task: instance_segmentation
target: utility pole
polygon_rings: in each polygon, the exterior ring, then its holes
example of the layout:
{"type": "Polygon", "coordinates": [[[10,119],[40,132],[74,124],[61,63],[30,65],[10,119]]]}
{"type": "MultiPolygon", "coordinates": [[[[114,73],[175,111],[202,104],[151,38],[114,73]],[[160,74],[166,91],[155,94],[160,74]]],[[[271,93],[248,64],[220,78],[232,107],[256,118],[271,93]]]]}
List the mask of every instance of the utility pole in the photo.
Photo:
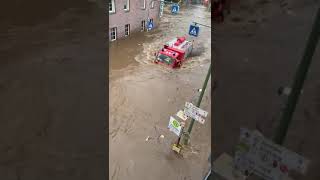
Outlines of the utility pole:
{"type": "MultiPolygon", "coordinates": [[[[198,107],[200,107],[201,102],[205,91],[207,86],[208,81],[211,75],[211,69],[212,65],[211,62],[205,79],[200,95],[198,101],[196,105],[198,107]]],[[[192,119],[188,128],[188,135],[190,135],[192,130],[193,126],[195,120],[193,119],[192,119]]]]}
{"type": "Polygon", "coordinates": [[[303,86],[308,70],[312,60],[312,58],[318,42],[320,33],[320,7],[317,12],[314,24],[311,33],[307,42],[307,45],[304,51],[303,57],[298,67],[292,87],[292,89],[287,100],[286,106],[282,115],[282,117],[279,126],[276,131],[276,134],[274,138],[274,142],[281,145],[283,143],[287,133],[287,131],[291,121],[303,86]]]}

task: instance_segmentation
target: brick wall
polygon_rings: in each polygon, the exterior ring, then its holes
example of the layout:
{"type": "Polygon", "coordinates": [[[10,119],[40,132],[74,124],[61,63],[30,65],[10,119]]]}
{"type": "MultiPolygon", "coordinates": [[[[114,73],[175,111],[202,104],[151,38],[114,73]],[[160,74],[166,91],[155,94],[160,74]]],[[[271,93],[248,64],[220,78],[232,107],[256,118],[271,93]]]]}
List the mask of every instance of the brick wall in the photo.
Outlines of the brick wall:
{"type": "MultiPolygon", "coordinates": [[[[111,28],[116,27],[117,27],[117,39],[122,38],[124,37],[125,33],[125,24],[130,24],[130,33],[136,32],[141,30],[141,21],[145,20],[147,25],[148,13],[148,8],[149,10],[149,18],[153,18],[154,24],[154,26],[157,26],[158,21],[159,17],[160,1],[155,1],[154,4],[154,9],[153,7],[152,9],[150,4],[151,0],[145,0],[146,4],[146,8],[142,9],[144,0],[129,0],[130,4],[129,11],[126,12],[124,9],[124,5],[126,1],[127,0],[115,0],[115,13],[109,13],[109,33],[111,32],[111,28]]],[[[109,35],[109,41],[111,38],[110,33],[109,35]]]]}

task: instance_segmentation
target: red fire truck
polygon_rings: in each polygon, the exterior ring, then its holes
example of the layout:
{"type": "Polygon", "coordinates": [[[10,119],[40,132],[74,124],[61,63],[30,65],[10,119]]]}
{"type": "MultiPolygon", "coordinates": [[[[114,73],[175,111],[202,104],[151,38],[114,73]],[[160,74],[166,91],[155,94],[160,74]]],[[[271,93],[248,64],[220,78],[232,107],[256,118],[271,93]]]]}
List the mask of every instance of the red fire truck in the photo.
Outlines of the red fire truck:
{"type": "Polygon", "coordinates": [[[187,40],[186,37],[177,37],[166,43],[162,49],[157,53],[155,53],[156,59],[153,61],[157,64],[161,64],[169,66],[173,68],[179,68],[182,64],[183,61],[189,56],[192,51],[193,47],[193,42],[187,40]]]}

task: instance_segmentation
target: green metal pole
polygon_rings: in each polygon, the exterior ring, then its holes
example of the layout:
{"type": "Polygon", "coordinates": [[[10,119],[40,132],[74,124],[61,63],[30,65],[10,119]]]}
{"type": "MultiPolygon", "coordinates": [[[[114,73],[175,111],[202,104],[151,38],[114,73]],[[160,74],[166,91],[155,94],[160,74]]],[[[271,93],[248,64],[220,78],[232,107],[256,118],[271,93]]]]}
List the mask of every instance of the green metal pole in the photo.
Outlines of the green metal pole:
{"type": "Polygon", "coordinates": [[[283,143],[287,133],[287,131],[297,104],[307,73],[312,60],[312,58],[318,42],[320,33],[320,7],[317,12],[315,21],[305,49],[303,57],[301,62],[296,73],[291,92],[287,100],[286,106],[282,115],[282,117],[274,138],[274,142],[281,145],[283,143]]]}
{"type": "MultiPolygon", "coordinates": [[[[212,66],[210,62],[210,66],[207,73],[204,84],[203,85],[202,90],[200,96],[196,105],[198,107],[200,107],[201,102],[206,88],[207,84],[211,74],[211,66],[212,66]]],[[[190,124],[188,128],[188,133],[190,136],[192,128],[195,120],[193,119],[192,119],[190,124]]]]}

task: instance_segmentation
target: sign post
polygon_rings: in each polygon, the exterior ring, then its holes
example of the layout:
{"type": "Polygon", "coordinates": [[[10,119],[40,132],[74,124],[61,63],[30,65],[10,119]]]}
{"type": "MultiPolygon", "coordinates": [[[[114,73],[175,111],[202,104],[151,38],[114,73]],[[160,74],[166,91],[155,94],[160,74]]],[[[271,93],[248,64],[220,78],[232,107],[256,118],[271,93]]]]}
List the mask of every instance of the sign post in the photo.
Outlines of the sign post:
{"type": "Polygon", "coordinates": [[[179,154],[182,148],[182,147],[180,144],[181,138],[184,137],[185,139],[187,134],[185,134],[184,129],[185,121],[190,117],[195,119],[201,123],[204,124],[205,119],[204,121],[203,117],[206,117],[208,114],[209,113],[193,105],[192,103],[187,102],[186,101],[184,110],[179,110],[176,114],[177,117],[183,121],[180,122],[175,118],[172,116],[170,116],[169,125],[168,124],[168,129],[173,132],[178,136],[178,139],[176,143],[174,144],[173,145],[172,150],[173,150],[179,154]]]}
{"type": "MultiPolygon", "coordinates": [[[[210,66],[208,70],[207,75],[204,82],[200,96],[196,105],[196,107],[200,107],[201,102],[206,88],[207,86],[208,81],[211,75],[211,69],[212,65],[210,62],[210,66]]],[[[193,119],[192,119],[188,128],[188,135],[190,135],[192,130],[193,126],[195,120],[193,119]]]]}
{"type": "MultiPolygon", "coordinates": [[[[170,118],[168,127],[170,131],[174,132],[178,137],[178,139],[176,143],[172,145],[172,150],[178,153],[179,154],[181,150],[182,146],[180,144],[181,135],[183,131],[184,127],[184,122],[180,122],[175,118],[171,116],[170,118]]],[[[176,114],[179,114],[180,110],[179,112],[176,114]]]]}

